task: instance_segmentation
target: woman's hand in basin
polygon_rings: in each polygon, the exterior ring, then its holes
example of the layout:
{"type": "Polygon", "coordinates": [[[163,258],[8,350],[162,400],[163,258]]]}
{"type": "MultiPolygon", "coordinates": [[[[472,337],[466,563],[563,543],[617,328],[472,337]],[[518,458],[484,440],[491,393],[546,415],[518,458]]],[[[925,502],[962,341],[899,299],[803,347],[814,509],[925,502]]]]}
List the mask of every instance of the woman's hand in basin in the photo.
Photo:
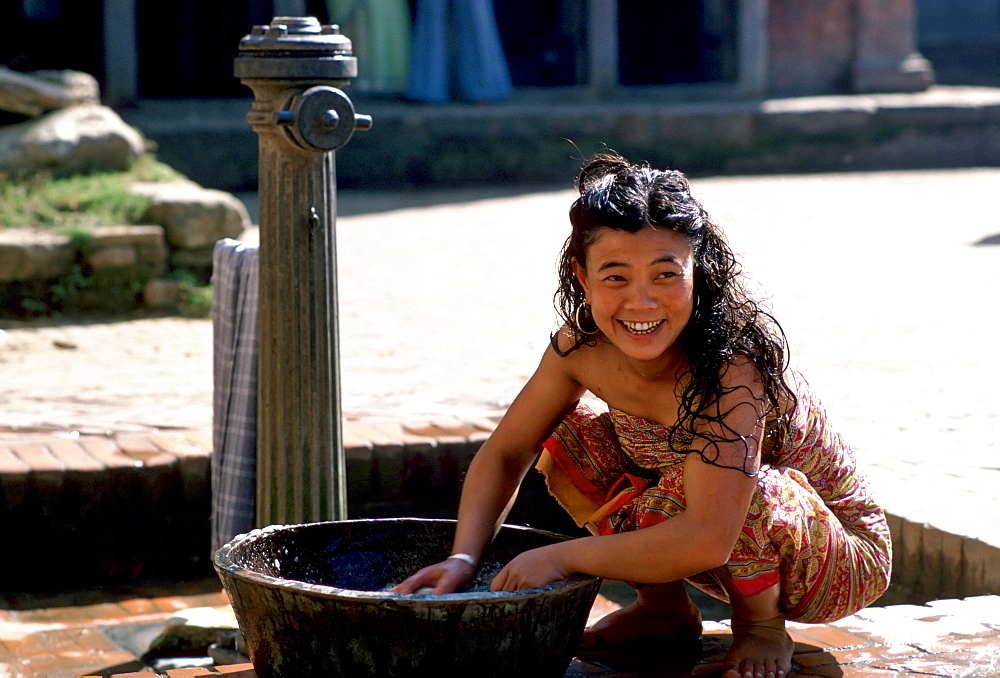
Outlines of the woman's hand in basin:
{"type": "Polygon", "coordinates": [[[494,591],[513,591],[541,586],[568,578],[574,572],[563,561],[559,544],[529,550],[513,558],[494,578],[490,588],[494,591]]]}
{"type": "Polygon", "coordinates": [[[476,568],[469,563],[458,559],[449,559],[421,569],[390,590],[392,593],[409,594],[415,593],[424,588],[434,588],[430,593],[439,594],[458,592],[468,589],[475,576],[476,568]]]}

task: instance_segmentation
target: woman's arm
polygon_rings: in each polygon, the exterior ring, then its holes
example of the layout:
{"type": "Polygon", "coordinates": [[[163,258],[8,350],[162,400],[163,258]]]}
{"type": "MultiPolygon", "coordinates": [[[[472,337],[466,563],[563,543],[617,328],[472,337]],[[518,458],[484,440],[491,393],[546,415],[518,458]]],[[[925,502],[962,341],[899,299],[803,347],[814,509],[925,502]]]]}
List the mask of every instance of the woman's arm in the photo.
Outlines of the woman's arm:
{"type": "MultiPolygon", "coordinates": [[[[470,554],[478,563],[502,524],[514,501],[521,481],[540,452],[541,446],[565,411],[583,395],[584,389],[569,372],[570,359],[557,356],[549,347],[535,372],[518,395],[491,436],[482,446],[472,461],[463,486],[458,515],[458,520],[452,552],[470,554]]],[[[398,593],[411,593],[422,587],[433,586],[435,594],[464,589],[475,575],[475,568],[461,560],[451,559],[419,571],[392,590],[398,593]]]]}
{"type": "Polygon", "coordinates": [[[753,370],[733,367],[726,380],[729,386],[716,411],[724,414],[723,423],[706,426],[704,437],[696,437],[694,446],[712,458],[718,453],[717,463],[736,468],[726,468],[705,463],[697,453],[689,454],[684,467],[685,511],[656,525],[634,531],[572,540],[530,551],[515,558],[494,580],[493,590],[511,590],[534,587],[579,573],[619,580],[654,583],[674,581],[726,564],[743,526],[757,479],[735,469],[744,468],[752,471],[757,468],[759,453],[758,444],[763,433],[763,410],[753,370]],[[711,442],[722,437],[734,439],[729,442],[711,442]]]}

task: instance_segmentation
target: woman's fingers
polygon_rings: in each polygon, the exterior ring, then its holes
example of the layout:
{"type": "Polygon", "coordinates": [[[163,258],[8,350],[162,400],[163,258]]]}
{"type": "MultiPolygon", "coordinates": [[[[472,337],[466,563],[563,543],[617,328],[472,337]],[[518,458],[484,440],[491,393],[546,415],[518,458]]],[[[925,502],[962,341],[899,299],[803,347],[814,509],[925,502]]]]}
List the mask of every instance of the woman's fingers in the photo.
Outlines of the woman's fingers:
{"type": "Polygon", "coordinates": [[[558,551],[550,547],[543,547],[525,552],[516,557],[495,576],[490,587],[492,591],[511,591],[537,587],[567,578],[568,573],[564,571],[557,557],[558,551]]]}
{"type": "Polygon", "coordinates": [[[410,594],[415,593],[419,590],[428,587],[432,588],[434,594],[450,593],[466,589],[474,578],[475,570],[470,564],[460,560],[450,559],[422,569],[391,589],[391,593],[410,594]]]}

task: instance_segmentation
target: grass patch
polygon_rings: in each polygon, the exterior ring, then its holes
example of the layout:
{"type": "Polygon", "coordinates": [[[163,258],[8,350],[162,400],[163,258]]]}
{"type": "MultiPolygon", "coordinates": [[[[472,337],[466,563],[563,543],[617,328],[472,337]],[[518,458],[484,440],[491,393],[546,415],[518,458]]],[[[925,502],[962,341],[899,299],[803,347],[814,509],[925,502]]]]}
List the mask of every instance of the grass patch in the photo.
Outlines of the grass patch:
{"type": "Polygon", "coordinates": [[[45,174],[22,176],[0,174],[0,228],[30,228],[49,229],[72,233],[76,238],[95,226],[140,223],[149,206],[149,198],[130,194],[127,186],[138,181],[166,181],[183,177],[174,170],[147,154],[138,159],[128,172],[102,172],[58,178],[45,174]]]}
{"type": "Polygon", "coordinates": [[[213,297],[213,289],[210,283],[205,285],[193,272],[185,270],[174,270],[168,277],[178,282],[178,290],[177,311],[182,317],[193,318],[207,318],[211,316],[213,297]]]}

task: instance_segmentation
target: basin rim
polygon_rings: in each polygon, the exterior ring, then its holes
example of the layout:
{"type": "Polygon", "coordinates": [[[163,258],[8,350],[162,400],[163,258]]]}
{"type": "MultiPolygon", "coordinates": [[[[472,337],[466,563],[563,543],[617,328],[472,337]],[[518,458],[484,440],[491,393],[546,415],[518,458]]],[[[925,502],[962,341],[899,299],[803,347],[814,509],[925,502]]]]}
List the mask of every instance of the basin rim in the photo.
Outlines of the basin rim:
{"type": "MultiPolygon", "coordinates": [[[[391,523],[398,524],[402,522],[456,524],[454,519],[397,518],[380,518],[376,519],[357,519],[268,526],[235,536],[213,554],[213,565],[219,573],[271,588],[311,595],[323,598],[358,602],[363,601],[374,603],[392,603],[403,606],[442,605],[495,604],[535,597],[546,593],[594,586],[601,578],[585,575],[580,575],[541,586],[515,591],[490,592],[472,591],[443,594],[403,594],[384,591],[367,591],[341,588],[323,584],[316,584],[273,576],[251,570],[234,563],[230,557],[231,550],[244,542],[264,537],[269,533],[293,530],[303,530],[311,527],[335,524],[366,523],[391,523]]],[[[557,540],[567,540],[571,537],[548,531],[514,524],[502,524],[501,530],[523,531],[550,536],[557,540]]]]}

